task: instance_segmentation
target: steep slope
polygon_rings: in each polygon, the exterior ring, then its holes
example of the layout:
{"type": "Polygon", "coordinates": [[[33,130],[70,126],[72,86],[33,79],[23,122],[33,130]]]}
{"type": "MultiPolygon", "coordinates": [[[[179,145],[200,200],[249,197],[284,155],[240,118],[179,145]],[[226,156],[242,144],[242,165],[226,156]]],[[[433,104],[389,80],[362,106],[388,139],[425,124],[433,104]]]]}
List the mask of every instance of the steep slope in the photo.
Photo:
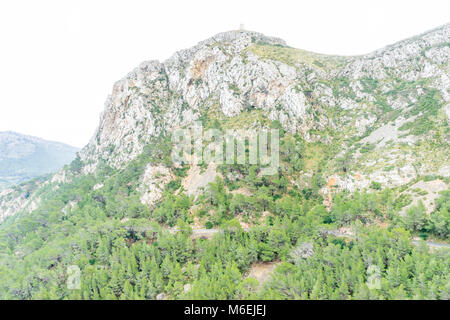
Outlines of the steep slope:
{"type": "MultiPolygon", "coordinates": [[[[389,178],[380,170],[370,173],[363,165],[372,162],[373,156],[379,157],[378,166],[385,167],[395,164],[404,156],[390,154],[392,150],[407,149],[406,153],[412,157],[408,166],[417,166],[414,170],[399,163],[396,167],[414,175],[436,173],[448,176],[449,172],[447,152],[449,109],[449,24],[414,38],[406,40],[364,56],[356,57],[335,57],[315,54],[287,47],[283,41],[252,32],[234,31],[220,34],[190,49],[178,52],[164,63],[153,61],[143,63],[125,78],[115,84],[112,95],[108,98],[99,128],[89,145],[81,153],[81,158],[87,165],[84,171],[92,172],[100,159],[118,169],[140,154],[150,139],[163,131],[169,132],[174,128],[186,126],[206,115],[210,118],[227,119],[228,124],[249,127],[278,119],[286,131],[300,134],[307,142],[319,142],[327,145],[344,144],[341,156],[353,166],[352,173],[364,174],[362,186],[366,186],[370,178],[387,184],[404,183],[409,180],[399,172],[389,178]],[[360,159],[358,144],[370,145],[381,141],[380,148],[389,143],[389,150],[371,150],[360,159]],[[437,158],[422,157],[426,148],[420,141],[436,140],[437,158]],[[260,120],[255,123],[242,123],[243,118],[260,120]]],[[[332,174],[337,165],[326,174],[332,174]]],[[[348,177],[342,177],[348,185],[348,177]]]]}
{"type": "Polygon", "coordinates": [[[38,176],[54,172],[62,168],[65,164],[69,164],[73,160],[78,149],[61,143],[48,141],[35,137],[27,136],[12,132],[0,132],[0,189],[8,186],[26,181],[38,176]]]}

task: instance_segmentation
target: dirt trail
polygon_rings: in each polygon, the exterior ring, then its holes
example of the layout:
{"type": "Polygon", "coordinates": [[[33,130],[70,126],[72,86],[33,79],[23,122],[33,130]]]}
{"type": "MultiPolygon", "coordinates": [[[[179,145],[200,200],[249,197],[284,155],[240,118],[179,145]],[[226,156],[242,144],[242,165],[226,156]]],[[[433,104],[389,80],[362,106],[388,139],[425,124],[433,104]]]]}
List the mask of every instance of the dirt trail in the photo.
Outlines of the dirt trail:
{"type": "MultiPolygon", "coordinates": [[[[197,229],[193,228],[191,238],[195,239],[198,238],[207,238],[209,239],[213,237],[214,235],[222,230],[215,228],[209,229],[203,228],[199,228],[197,229]]],[[[176,228],[172,228],[168,230],[170,231],[169,232],[173,234],[177,232],[178,231],[176,228]]],[[[244,231],[247,232],[249,231],[249,228],[243,228],[244,231]]]]}
{"type": "MultiPolygon", "coordinates": [[[[430,248],[432,251],[436,249],[445,248],[449,248],[450,250],[450,244],[445,243],[441,243],[432,241],[426,241],[426,243],[430,248]]],[[[421,241],[421,239],[417,237],[414,237],[412,241],[414,245],[419,245],[421,241]]]]}
{"type": "MultiPolygon", "coordinates": [[[[338,229],[330,230],[329,233],[330,234],[337,237],[346,238],[350,238],[350,239],[354,238],[354,234],[346,228],[340,228],[342,229],[338,229]],[[346,230],[341,230],[344,229],[346,230]]],[[[429,246],[432,251],[435,249],[444,248],[449,248],[450,250],[450,244],[444,243],[440,243],[432,241],[425,241],[425,243],[429,246]]],[[[412,240],[413,245],[419,245],[421,239],[415,236],[412,240]]]]}

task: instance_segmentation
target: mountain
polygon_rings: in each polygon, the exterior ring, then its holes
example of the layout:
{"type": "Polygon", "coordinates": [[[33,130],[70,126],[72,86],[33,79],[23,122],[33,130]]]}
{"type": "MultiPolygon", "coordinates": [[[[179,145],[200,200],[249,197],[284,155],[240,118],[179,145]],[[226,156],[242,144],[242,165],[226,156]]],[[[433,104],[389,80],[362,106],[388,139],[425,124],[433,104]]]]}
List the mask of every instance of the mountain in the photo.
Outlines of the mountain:
{"type": "MultiPolygon", "coordinates": [[[[289,47],[283,40],[248,31],[232,31],[219,34],[188,49],[180,51],[164,62],[152,60],[143,63],[114,85],[94,136],[72,163],[48,179],[38,179],[0,193],[0,280],[0,297],[8,299],[166,299],[180,298],[197,299],[348,299],[405,299],[418,298],[445,299],[450,297],[449,276],[450,198],[449,124],[450,118],[450,23],[362,56],[330,56],[289,47]],[[181,129],[189,130],[200,125],[205,130],[279,130],[279,164],[273,174],[265,175],[261,164],[173,162],[174,135],[181,129]],[[69,266],[80,269],[81,285],[76,291],[65,286],[69,266]],[[260,268],[271,273],[271,277],[261,276],[260,268]]],[[[197,145],[205,153],[207,144],[204,140],[197,145]]],[[[242,135],[242,131],[233,131],[234,138],[242,135]]],[[[193,160],[200,155],[187,153],[193,160]]]]}
{"type": "MultiPolygon", "coordinates": [[[[229,127],[251,126],[253,119],[268,121],[278,120],[287,132],[297,133],[308,142],[315,142],[330,146],[338,144],[342,157],[352,152],[354,169],[366,174],[364,166],[376,157],[378,170],[370,176],[386,183],[404,183],[411,179],[401,174],[387,174],[383,166],[399,161],[404,157],[392,155],[392,150],[406,144],[408,156],[414,157],[407,167],[397,166],[414,176],[430,172],[450,174],[445,141],[450,109],[448,53],[449,28],[447,25],[420,36],[406,40],[364,56],[354,57],[335,57],[316,54],[288,47],[283,41],[251,32],[226,32],[205,41],[190,49],[179,52],[165,62],[151,61],[143,63],[125,78],[115,84],[112,95],[108,98],[98,131],[90,143],[81,153],[82,160],[90,164],[84,169],[91,172],[101,159],[114,167],[120,168],[141,153],[145,145],[156,135],[165,130],[185,126],[204,116],[226,121],[229,127]],[[430,138],[439,129],[443,130],[440,142],[444,142],[436,155],[439,159],[427,157],[417,144],[430,138]],[[358,143],[370,146],[380,140],[378,147],[360,156],[358,143]],[[382,148],[389,141],[392,145],[387,148],[382,148]]],[[[335,173],[336,167],[332,167],[327,173],[335,173]]],[[[345,183],[351,183],[348,177],[343,177],[345,183]]]]}
{"type": "Polygon", "coordinates": [[[13,132],[0,132],[0,188],[24,182],[38,176],[54,172],[62,168],[65,164],[69,164],[73,160],[78,149],[61,143],[48,141],[42,139],[13,132]]]}

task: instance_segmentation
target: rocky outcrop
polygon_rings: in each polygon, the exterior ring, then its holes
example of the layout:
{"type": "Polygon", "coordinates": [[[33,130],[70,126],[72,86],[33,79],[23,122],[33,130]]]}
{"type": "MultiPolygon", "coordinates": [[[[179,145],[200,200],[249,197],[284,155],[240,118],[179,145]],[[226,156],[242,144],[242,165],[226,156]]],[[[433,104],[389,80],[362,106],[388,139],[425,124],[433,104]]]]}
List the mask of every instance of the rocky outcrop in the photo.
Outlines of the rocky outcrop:
{"type": "Polygon", "coordinates": [[[198,195],[202,189],[204,189],[209,183],[214,181],[215,177],[219,175],[216,171],[216,165],[211,162],[203,173],[201,169],[198,165],[192,165],[188,172],[186,177],[182,180],[182,185],[186,191],[186,194],[191,195],[198,195]]]}
{"type": "Polygon", "coordinates": [[[144,174],[142,178],[142,182],[140,187],[141,195],[141,202],[146,205],[151,206],[157,202],[161,197],[164,189],[167,184],[172,180],[173,176],[168,168],[160,165],[155,166],[149,163],[146,168],[144,174]]]}
{"type": "MultiPolygon", "coordinates": [[[[265,118],[271,120],[279,120],[286,130],[299,133],[307,140],[323,139],[329,142],[329,138],[318,136],[311,131],[330,129],[348,131],[350,135],[360,136],[375,126],[379,117],[373,112],[379,103],[377,94],[391,92],[404,81],[412,82],[426,79],[426,87],[438,89],[445,102],[449,102],[449,65],[450,51],[448,44],[450,37],[450,24],[395,44],[366,55],[355,57],[337,57],[320,55],[288,47],[283,40],[248,31],[232,31],[219,34],[189,49],[180,51],[164,62],[152,61],[145,62],[115,84],[111,95],[107,99],[98,130],[88,145],[80,154],[85,164],[84,172],[93,172],[99,160],[104,158],[111,166],[119,168],[140,154],[150,138],[162,132],[187,125],[198,119],[203,112],[215,108],[225,117],[235,117],[246,111],[262,110],[265,118]],[[326,111],[330,109],[349,110],[346,116],[336,117],[326,111]]],[[[386,103],[393,109],[407,108],[424,94],[423,83],[419,81],[416,86],[398,95],[388,96],[386,103]]]]}
{"type": "Polygon", "coordinates": [[[296,89],[297,69],[277,61],[265,61],[246,49],[258,42],[267,45],[286,45],[281,39],[270,38],[254,32],[233,31],[220,34],[190,49],[178,52],[164,63],[154,61],[144,62],[136,69],[114,85],[112,94],[106,101],[105,110],[101,117],[99,128],[87,147],[80,153],[81,157],[86,163],[85,172],[93,172],[100,158],[107,159],[112,166],[119,167],[137,156],[151,137],[162,131],[188,124],[199,118],[202,111],[218,104],[220,111],[227,117],[235,116],[248,109],[264,109],[270,119],[279,119],[292,130],[307,129],[305,123],[307,103],[304,93],[296,89]],[[279,111],[281,105],[285,111],[279,111]]]}
{"type": "Polygon", "coordinates": [[[36,209],[41,201],[41,199],[32,195],[32,192],[26,191],[23,192],[12,189],[6,189],[0,192],[0,223],[8,217],[13,215],[20,211],[30,212],[36,209]]]}

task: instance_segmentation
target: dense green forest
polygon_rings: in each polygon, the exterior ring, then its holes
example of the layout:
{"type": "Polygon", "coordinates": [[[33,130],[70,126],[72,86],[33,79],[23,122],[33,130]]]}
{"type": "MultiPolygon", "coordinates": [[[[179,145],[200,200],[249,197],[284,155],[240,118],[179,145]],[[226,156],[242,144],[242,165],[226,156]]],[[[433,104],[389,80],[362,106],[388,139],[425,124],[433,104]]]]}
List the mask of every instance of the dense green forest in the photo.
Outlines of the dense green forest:
{"type": "Polygon", "coordinates": [[[398,213],[409,202],[394,189],[383,189],[376,185],[363,192],[336,194],[330,211],[323,204],[323,198],[319,191],[325,182],[317,174],[310,188],[301,189],[290,183],[287,177],[304,166],[304,143],[300,138],[284,135],[281,151],[283,164],[275,176],[258,176],[259,166],[222,165],[219,169],[222,174],[239,171],[244,179],[234,180],[216,178],[197,199],[186,194],[180,182],[186,174],[187,166],[176,168],[171,166],[169,137],[162,135],[146,147],[143,153],[124,169],[118,171],[102,164],[94,175],[78,175],[83,164],[77,158],[67,169],[74,174],[73,182],[59,185],[49,183],[40,192],[45,196],[40,207],[31,213],[23,212],[9,218],[0,225],[0,299],[154,299],[162,293],[169,299],[450,299],[450,250],[444,248],[431,252],[425,243],[412,244],[411,236],[447,240],[450,235],[450,191],[442,192],[433,213],[427,216],[423,204],[411,207],[402,216],[398,213]],[[153,208],[141,204],[137,184],[148,162],[165,164],[177,178],[166,186],[161,200],[153,208]],[[270,278],[262,284],[247,275],[253,263],[275,261],[277,267],[270,278]],[[201,219],[205,229],[219,229],[210,239],[192,237],[194,217],[201,219]],[[81,270],[81,289],[68,289],[68,267],[76,265],[81,270]],[[342,226],[353,226],[354,234],[343,237],[333,231],[342,226]],[[241,187],[249,188],[249,195],[231,193],[241,187]],[[249,223],[250,228],[242,229],[237,217],[249,223]],[[375,288],[369,284],[374,274],[379,284],[375,288]],[[93,188],[100,181],[104,183],[103,188],[93,188]]]}

